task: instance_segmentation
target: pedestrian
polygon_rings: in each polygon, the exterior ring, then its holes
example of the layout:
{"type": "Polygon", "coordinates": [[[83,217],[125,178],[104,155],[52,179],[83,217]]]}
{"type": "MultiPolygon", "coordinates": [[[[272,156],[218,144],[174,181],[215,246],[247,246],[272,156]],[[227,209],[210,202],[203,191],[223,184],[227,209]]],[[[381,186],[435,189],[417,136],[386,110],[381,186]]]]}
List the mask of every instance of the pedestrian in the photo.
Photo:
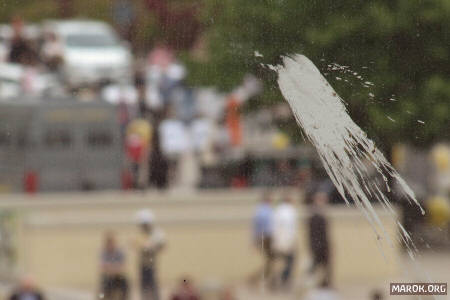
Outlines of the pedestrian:
{"type": "Polygon", "coordinates": [[[313,260],[310,270],[311,274],[316,272],[318,268],[322,268],[324,274],[320,281],[326,281],[329,285],[331,281],[330,247],[328,229],[328,223],[325,215],[325,211],[328,200],[328,194],[324,192],[318,192],[313,195],[312,212],[308,222],[309,224],[309,241],[310,249],[313,260]]]}
{"type": "Polygon", "coordinates": [[[165,245],[165,239],[163,231],[155,225],[155,219],[153,213],[149,210],[145,209],[137,212],[137,217],[139,228],[139,234],[135,241],[135,245],[138,252],[140,279],[140,284],[142,300],[159,300],[159,291],[157,279],[157,257],[161,252],[165,245]]]}
{"type": "Polygon", "coordinates": [[[111,232],[105,233],[104,245],[101,254],[101,285],[102,293],[105,299],[109,299],[124,300],[128,298],[128,284],[125,272],[125,257],[124,253],[117,245],[115,235],[111,232]]]}
{"type": "Polygon", "coordinates": [[[40,52],[42,59],[45,63],[50,71],[57,72],[60,68],[63,62],[63,50],[64,52],[63,46],[61,42],[56,34],[48,31],[45,35],[44,43],[40,52]]]}
{"type": "Polygon", "coordinates": [[[11,300],[44,300],[45,298],[41,291],[37,288],[33,279],[31,276],[25,276],[20,279],[20,280],[19,284],[9,297],[8,299],[11,300]]]}
{"type": "Polygon", "coordinates": [[[179,285],[176,290],[173,294],[170,299],[173,300],[200,300],[200,296],[197,290],[190,279],[186,277],[180,281],[179,285]]]}
{"type": "Polygon", "coordinates": [[[270,280],[271,273],[274,255],[272,250],[273,210],[271,205],[272,201],[272,195],[267,190],[263,195],[262,199],[256,210],[253,220],[253,245],[260,251],[264,258],[264,264],[262,270],[257,272],[250,277],[250,283],[254,283],[262,277],[263,281],[270,280]]]}
{"type": "Polygon", "coordinates": [[[173,107],[169,107],[167,111],[167,117],[159,123],[158,132],[159,130],[159,141],[162,153],[168,160],[168,176],[170,183],[178,183],[182,169],[182,160],[183,154],[188,153],[192,148],[192,141],[186,124],[176,117],[173,107]]]}
{"type": "Polygon", "coordinates": [[[152,141],[153,144],[149,159],[149,173],[150,171],[149,179],[149,183],[154,186],[159,190],[163,190],[167,189],[168,185],[168,180],[169,164],[168,160],[161,150],[160,140],[160,136],[159,131],[154,131],[154,137],[152,141]]]}
{"type": "Polygon", "coordinates": [[[22,19],[18,17],[14,17],[11,26],[13,30],[13,35],[10,44],[10,49],[8,59],[10,63],[24,64],[28,64],[36,58],[36,54],[31,44],[24,36],[24,29],[25,25],[22,19]]]}
{"type": "Polygon", "coordinates": [[[298,214],[291,197],[289,194],[285,194],[282,201],[274,211],[273,224],[273,248],[277,260],[281,260],[284,264],[280,279],[281,286],[285,288],[289,286],[296,256],[298,236],[298,214]]]}
{"type": "Polygon", "coordinates": [[[127,127],[126,138],[127,157],[131,167],[133,182],[133,188],[137,189],[140,188],[144,188],[149,179],[141,180],[142,176],[147,174],[148,158],[148,154],[150,149],[150,145],[153,133],[153,129],[148,121],[144,119],[135,119],[129,123],[127,127]]]}

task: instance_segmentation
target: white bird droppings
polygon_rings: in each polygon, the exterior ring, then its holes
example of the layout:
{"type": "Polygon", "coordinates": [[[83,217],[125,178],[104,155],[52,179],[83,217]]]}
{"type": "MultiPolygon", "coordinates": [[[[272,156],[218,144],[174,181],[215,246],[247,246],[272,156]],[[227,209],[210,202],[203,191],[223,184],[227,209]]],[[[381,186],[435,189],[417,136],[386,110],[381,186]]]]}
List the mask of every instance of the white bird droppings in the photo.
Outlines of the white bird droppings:
{"type": "MultiPolygon", "coordinates": [[[[291,57],[284,57],[282,66],[277,66],[278,82],[282,94],[290,105],[297,122],[316,149],[324,167],[340,194],[348,204],[352,203],[367,217],[379,238],[381,231],[387,240],[391,241],[384,228],[374,208],[371,200],[379,201],[395,219],[395,213],[391,206],[389,198],[391,194],[388,182],[388,177],[392,180],[407,199],[416,204],[420,210],[424,213],[413,192],[361,128],[353,122],[348,113],[344,102],[331,86],[312,62],[306,57],[302,55],[295,55],[291,57]],[[372,179],[374,173],[383,180],[376,181],[372,179]]],[[[401,226],[402,239],[410,249],[414,249],[412,242],[401,226]]]]}

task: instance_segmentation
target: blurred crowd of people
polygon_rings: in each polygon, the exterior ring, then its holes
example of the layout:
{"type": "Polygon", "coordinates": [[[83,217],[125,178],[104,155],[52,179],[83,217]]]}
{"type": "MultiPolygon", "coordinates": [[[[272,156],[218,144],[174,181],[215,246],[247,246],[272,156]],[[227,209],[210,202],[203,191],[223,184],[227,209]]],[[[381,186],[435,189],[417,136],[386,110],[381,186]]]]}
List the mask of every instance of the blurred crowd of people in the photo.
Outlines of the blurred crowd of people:
{"type": "MultiPolygon", "coordinates": [[[[245,77],[243,83],[228,94],[219,93],[213,89],[194,89],[185,84],[187,70],[177,59],[174,51],[165,44],[157,44],[147,54],[133,59],[130,73],[116,80],[102,79],[87,81],[75,85],[67,77],[70,70],[64,63],[65,58],[63,54],[67,46],[56,33],[57,22],[49,23],[45,26],[28,25],[20,17],[14,17],[10,25],[2,27],[7,34],[3,34],[0,46],[0,66],[8,74],[10,69],[17,69],[18,73],[19,91],[16,95],[30,95],[40,97],[48,95],[60,95],[74,98],[79,101],[106,101],[117,107],[126,161],[129,171],[123,178],[124,185],[129,188],[142,188],[148,186],[155,186],[160,189],[164,189],[171,183],[190,188],[198,185],[202,166],[206,166],[218,161],[221,151],[242,145],[242,123],[239,108],[250,98],[261,91],[261,83],[252,76],[245,77]]],[[[86,21],[70,24],[71,31],[76,25],[80,31],[83,26],[101,26],[97,23],[93,25],[86,21]]],[[[120,15],[132,13],[124,9],[116,18],[121,19],[120,15]]],[[[72,52],[81,53],[81,48],[73,48],[72,52]]],[[[17,90],[5,92],[9,97],[17,90]]]]}
{"type": "MultiPolygon", "coordinates": [[[[297,299],[314,300],[334,300],[341,299],[334,285],[332,266],[333,262],[333,249],[331,231],[327,211],[330,195],[319,185],[312,193],[308,205],[307,218],[304,224],[299,223],[298,203],[291,193],[287,192],[282,193],[280,199],[276,200],[271,190],[265,190],[253,216],[251,225],[252,243],[263,259],[263,266],[248,276],[249,287],[275,294],[295,295],[297,299]],[[306,257],[298,257],[299,233],[304,226],[306,232],[310,259],[306,257]],[[309,265],[301,268],[298,260],[308,261],[309,265]]],[[[126,237],[126,241],[119,241],[116,233],[112,231],[105,232],[99,254],[99,288],[96,294],[97,299],[120,300],[134,299],[134,295],[138,295],[140,300],[157,300],[165,298],[172,300],[198,300],[203,299],[236,300],[236,292],[232,286],[223,286],[216,290],[212,297],[198,286],[189,274],[180,274],[180,280],[169,292],[162,293],[158,278],[158,259],[168,245],[165,233],[151,210],[143,209],[135,213],[134,220],[136,228],[135,234],[126,237]],[[138,275],[136,282],[131,282],[127,258],[133,253],[137,258],[137,268],[134,272],[138,275]]],[[[44,296],[30,276],[24,276],[8,298],[12,300],[43,300],[44,296]]],[[[369,299],[382,300],[383,294],[375,290],[369,299]]]]}
{"type": "MultiPolygon", "coordinates": [[[[11,22],[10,26],[3,25],[0,31],[0,64],[7,64],[2,66],[3,72],[8,73],[9,76],[18,82],[19,86],[19,93],[27,95],[39,95],[56,86],[57,76],[50,78],[51,73],[57,74],[58,68],[61,62],[62,53],[62,49],[56,41],[54,36],[49,34],[42,34],[36,27],[30,26],[26,26],[25,22],[19,17],[14,17],[11,22]]],[[[11,91],[2,91],[0,98],[3,96],[10,96],[11,91]]]]}
{"type": "Polygon", "coordinates": [[[260,85],[258,81],[249,76],[239,88],[228,96],[216,94],[203,96],[200,91],[187,87],[184,81],[186,74],[184,66],[177,61],[172,51],[164,46],[158,46],[151,51],[143,68],[137,69],[135,79],[136,101],[123,101],[121,94],[124,88],[111,86],[105,88],[105,98],[109,98],[111,102],[119,102],[119,113],[126,148],[127,158],[131,165],[130,186],[136,188],[142,188],[149,185],[163,190],[170,184],[175,184],[179,187],[191,189],[199,185],[202,168],[217,161],[222,150],[241,145],[241,129],[239,123],[239,106],[250,97],[259,91],[260,85]],[[229,104],[233,103],[232,108],[228,108],[229,104]]]}
{"type": "MultiPolygon", "coordinates": [[[[20,66],[25,70],[21,79],[22,93],[37,96],[45,95],[47,83],[59,87],[51,91],[73,97],[78,101],[105,101],[117,107],[117,119],[120,124],[125,166],[121,185],[126,189],[143,189],[150,187],[165,189],[170,186],[185,189],[193,189],[199,187],[213,188],[288,185],[296,185],[301,167],[298,160],[307,160],[311,158],[282,152],[293,148],[288,135],[273,125],[283,126],[292,116],[288,107],[282,104],[270,108],[264,107],[247,116],[241,115],[242,106],[250,99],[262,91],[262,84],[251,75],[245,76],[241,84],[227,93],[222,93],[212,88],[191,88],[186,83],[187,69],[177,58],[176,52],[164,43],[156,44],[147,54],[133,59],[132,69],[128,76],[115,80],[97,80],[74,86],[65,79],[66,67],[62,71],[64,45],[54,31],[45,29],[59,23],[49,23],[38,30],[26,24],[24,20],[14,17],[10,26],[12,33],[7,42],[0,43],[3,48],[0,60],[14,66],[20,66]],[[261,157],[256,157],[254,152],[259,152],[261,157]],[[43,76],[51,73],[51,78],[43,76]]],[[[121,13],[119,0],[115,10],[118,23],[134,12],[124,9],[121,13]]],[[[128,30],[126,25],[118,31],[128,30]]],[[[121,32],[122,37],[127,38],[127,34],[121,32]]],[[[83,26],[77,23],[70,26],[83,26]]]]}
{"type": "MultiPolygon", "coordinates": [[[[167,245],[164,231],[157,225],[154,214],[149,210],[145,209],[137,212],[136,217],[138,228],[137,234],[129,240],[132,251],[136,252],[138,259],[138,268],[137,272],[139,281],[136,285],[139,291],[139,299],[146,300],[158,300],[162,298],[158,279],[158,257],[167,245]]],[[[107,232],[104,237],[103,245],[100,256],[100,289],[97,298],[104,299],[124,300],[131,299],[130,284],[126,269],[126,253],[118,244],[114,232],[107,232]]],[[[187,275],[183,275],[168,297],[171,300],[200,300],[202,297],[192,278],[187,275]]],[[[226,287],[219,293],[218,300],[236,300],[231,288],[226,287]]]]}
{"type": "MultiPolygon", "coordinates": [[[[165,240],[164,233],[155,223],[155,218],[151,211],[147,210],[142,210],[137,213],[137,221],[139,228],[139,232],[130,242],[131,246],[137,253],[139,261],[139,286],[141,299],[150,299],[155,300],[159,299],[159,288],[157,280],[157,272],[156,268],[158,255],[163,249],[165,245],[165,240]]],[[[129,283],[125,268],[126,264],[126,254],[118,245],[114,233],[110,232],[105,234],[104,243],[100,258],[101,287],[100,288],[99,298],[123,300],[129,298],[129,283]]]]}
{"type": "MultiPolygon", "coordinates": [[[[293,200],[289,194],[284,195],[280,204],[273,208],[272,205],[273,200],[271,194],[265,193],[261,202],[255,213],[253,224],[253,238],[255,247],[261,250],[265,260],[263,270],[251,276],[251,281],[263,279],[264,283],[271,289],[288,288],[291,286],[292,276],[296,260],[299,224],[298,223],[298,214],[297,209],[293,200]],[[276,271],[277,262],[281,262],[283,266],[279,272],[276,271]]],[[[318,270],[322,271],[318,280],[320,286],[325,287],[330,287],[332,282],[330,256],[330,249],[328,224],[325,213],[325,208],[328,201],[328,195],[323,192],[316,192],[313,197],[313,203],[310,205],[311,209],[311,214],[307,226],[309,234],[310,251],[312,258],[312,263],[309,269],[309,274],[319,273],[318,270]]]]}
{"type": "MultiPolygon", "coordinates": [[[[261,286],[272,292],[280,291],[284,292],[289,291],[297,295],[298,299],[313,300],[336,300],[341,299],[333,284],[333,274],[332,270],[333,248],[330,235],[330,223],[327,216],[327,208],[329,201],[329,194],[319,187],[312,194],[308,205],[309,211],[305,224],[298,224],[299,217],[296,203],[290,194],[285,193],[275,206],[273,196],[270,191],[265,191],[253,217],[253,244],[263,258],[263,266],[249,276],[249,282],[251,286],[261,286]],[[310,262],[306,269],[297,268],[299,231],[303,225],[306,230],[308,239],[310,262]]],[[[382,300],[384,296],[378,291],[374,291],[370,299],[382,300]]],[[[308,261],[305,257],[299,258],[308,261]]]]}

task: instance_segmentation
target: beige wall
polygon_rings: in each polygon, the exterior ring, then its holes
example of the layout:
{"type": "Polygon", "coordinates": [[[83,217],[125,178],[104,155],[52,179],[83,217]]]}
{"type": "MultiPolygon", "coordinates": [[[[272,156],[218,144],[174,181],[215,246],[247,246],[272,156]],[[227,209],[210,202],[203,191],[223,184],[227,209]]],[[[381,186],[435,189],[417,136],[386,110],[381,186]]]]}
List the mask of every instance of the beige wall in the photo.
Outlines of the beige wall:
{"type": "MultiPolygon", "coordinates": [[[[73,288],[94,291],[98,281],[98,258],[103,233],[110,228],[117,233],[120,245],[126,249],[129,262],[128,267],[130,276],[135,277],[136,265],[135,255],[130,242],[136,230],[133,220],[134,213],[141,208],[150,208],[155,212],[158,222],[167,235],[168,245],[159,262],[161,280],[166,284],[171,284],[182,275],[189,274],[198,281],[241,282],[260,264],[260,257],[250,242],[250,219],[260,193],[250,191],[227,193],[221,192],[190,195],[174,194],[169,195],[153,194],[96,193],[92,194],[50,195],[36,196],[31,199],[21,196],[11,196],[0,202],[0,209],[10,209],[18,214],[18,246],[19,250],[18,269],[32,272],[43,286],[73,288]]],[[[395,275],[398,268],[397,260],[399,253],[399,246],[384,247],[381,253],[375,235],[365,219],[354,209],[343,207],[329,210],[332,236],[334,270],[337,283],[364,281],[395,275]]],[[[304,209],[300,207],[301,223],[298,263],[304,265],[308,256],[305,237],[305,218],[304,209]]],[[[388,231],[395,232],[395,223],[380,211],[381,218],[388,231]]]]}

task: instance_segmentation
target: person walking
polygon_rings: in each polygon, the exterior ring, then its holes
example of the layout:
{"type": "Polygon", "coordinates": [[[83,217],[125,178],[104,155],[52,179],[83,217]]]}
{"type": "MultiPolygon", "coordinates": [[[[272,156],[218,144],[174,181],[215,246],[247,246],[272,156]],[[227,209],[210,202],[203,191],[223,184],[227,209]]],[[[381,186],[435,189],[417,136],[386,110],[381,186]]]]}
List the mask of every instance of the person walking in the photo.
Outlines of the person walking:
{"type": "Polygon", "coordinates": [[[140,231],[135,241],[135,245],[138,252],[140,269],[140,284],[142,300],[159,300],[159,291],[157,279],[157,257],[165,246],[165,239],[163,231],[155,225],[155,219],[153,213],[149,210],[145,209],[137,212],[137,218],[140,231]]]}
{"type": "Polygon", "coordinates": [[[313,195],[312,212],[308,222],[309,224],[309,241],[310,249],[313,260],[310,273],[315,273],[318,268],[322,268],[324,273],[321,279],[321,282],[327,282],[327,284],[331,284],[330,247],[328,229],[328,223],[324,213],[328,200],[328,194],[324,192],[318,192],[313,195]]]}
{"type": "Polygon", "coordinates": [[[294,265],[297,248],[298,234],[298,214],[290,195],[286,194],[283,198],[282,203],[277,206],[274,212],[273,223],[273,247],[277,260],[282,260],[284,263],[284,267],[281,273],[280,282],[282,287],[288,287],[290,283],[294,265]]]}
{"type": "Polygon", "coordinates": [[[253,242],[255,247],[261,252],[264,257],[264,264],[261,271],[258,270],[255,274],[251,275],[249,279],[250,283],[254,283],[262,277],[263,281],[270,280],[272,268],[273,258],[274,257],[272,247],[272,234],[273,226],[272,222],[273,216],[273,209],[271,205],[272,201],[272,196],[269,192],[265,192],[260,203],[256,209],[253,219],[253,242]]]}
{"type": "Polygon", "coordinates": [[[128,299],[128,284],[125,273],[125,256],[122,250],[117,245],[115,235],[111,232],[107,232],[105,236],[103,249],[101,253],[101,285],[102,293],[105,299],[125,300],[128,299]]]}

